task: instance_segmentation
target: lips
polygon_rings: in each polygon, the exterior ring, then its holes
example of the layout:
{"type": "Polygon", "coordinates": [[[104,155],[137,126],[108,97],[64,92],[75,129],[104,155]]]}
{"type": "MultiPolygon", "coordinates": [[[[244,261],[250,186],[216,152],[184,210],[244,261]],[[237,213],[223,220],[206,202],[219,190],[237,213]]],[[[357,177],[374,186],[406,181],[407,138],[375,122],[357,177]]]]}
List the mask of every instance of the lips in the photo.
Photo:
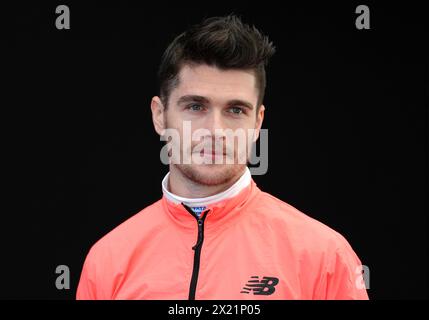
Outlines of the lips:
{"type": "Polygon", "coordinates": [[[217,152],[214,150],[208,150],[202,149],[204,150],[201,150],[200,154],[203,155],[221,156],[223,156],[227,154],[222,152],[217,152]]]}

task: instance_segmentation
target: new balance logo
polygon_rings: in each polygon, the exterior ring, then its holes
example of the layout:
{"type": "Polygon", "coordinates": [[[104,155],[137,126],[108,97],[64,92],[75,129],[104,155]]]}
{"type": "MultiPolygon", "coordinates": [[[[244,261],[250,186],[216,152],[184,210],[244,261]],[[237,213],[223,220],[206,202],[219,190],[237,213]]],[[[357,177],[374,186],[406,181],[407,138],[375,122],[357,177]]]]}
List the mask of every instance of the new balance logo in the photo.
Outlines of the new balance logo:
{"type": "Polygon", "coordinates": [[[243,293],[248,294],[252,292],[252,290],[254,295],[270,295],[274,293],[275,291],[275,286],[279,283],[279,279],[274,277],[263,277],[260,281],[258,276],[251,276],[251,278],[243,288],[241,292],[239,293],[243,293]]]}

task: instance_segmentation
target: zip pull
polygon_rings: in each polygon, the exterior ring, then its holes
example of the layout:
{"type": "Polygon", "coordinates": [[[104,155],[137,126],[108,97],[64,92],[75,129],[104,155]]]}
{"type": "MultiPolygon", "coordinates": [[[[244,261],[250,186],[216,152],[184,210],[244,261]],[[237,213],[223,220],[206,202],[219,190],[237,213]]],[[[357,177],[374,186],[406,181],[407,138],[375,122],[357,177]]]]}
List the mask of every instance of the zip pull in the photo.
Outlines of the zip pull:
{"type": "Polygon", "coordinates": [[[200,214],[200,216],[199,216],[188,206],[182,202],[183,207],[193,216],[194,216],[197,221],[198,225],[198,234],[197,243],[191,249],[195,251],[202,243],[204,238],[203,233],[204,221],[207,215],[210,211],[212,209],[208,209],[200,214]]]}
{"type": "Polygon", "coordinates": [[[203,230],[202,232],[203,225],[203,221],[200,217],[200,219],[198,219],[198,238],[197,243],[191,248],[194,250],[202,243],[203,239],[203,230]]]}
{"type": "Polygon", "coordinates": [[[199,218],[197,218],[198,228],[198,236],[197,243],[191,248],[194,250],[195,250],[202,244],[204,237],[203,233],[204,225],[204,221],[210,209],[206,210],[207,211],[202,212],[199,218]]]}

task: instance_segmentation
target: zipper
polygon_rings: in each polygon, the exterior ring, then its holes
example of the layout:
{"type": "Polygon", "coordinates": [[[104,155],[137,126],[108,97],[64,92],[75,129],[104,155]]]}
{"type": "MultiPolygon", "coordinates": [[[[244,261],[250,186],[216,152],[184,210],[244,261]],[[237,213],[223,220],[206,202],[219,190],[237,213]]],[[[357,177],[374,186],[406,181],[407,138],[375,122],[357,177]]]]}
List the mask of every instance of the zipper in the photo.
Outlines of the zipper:
{"type": "Polygon", "coordinates": [[[194,255],[193,268],[192,275],[190,283],[189,295],[188,300],[195,300],[196,289],[198,280],[199,270],[200,264],[201,250],[204,239],[204,222],[208,212],[210,211],[210,209],[205,211],[201,213],[200,218],[193,212],[191,208],[182,203],[182,204],[189,213],[196,218],[197,222],[198,230],[198,235],[196,244],[192,248],[194,251],[194,255]]]}

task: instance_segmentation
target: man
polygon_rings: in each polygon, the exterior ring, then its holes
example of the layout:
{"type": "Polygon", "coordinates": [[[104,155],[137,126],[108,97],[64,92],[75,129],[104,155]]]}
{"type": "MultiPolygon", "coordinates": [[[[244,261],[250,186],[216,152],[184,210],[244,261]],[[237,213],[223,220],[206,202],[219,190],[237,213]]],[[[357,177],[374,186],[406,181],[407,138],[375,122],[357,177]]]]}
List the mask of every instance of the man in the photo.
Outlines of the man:
{"type": "Polygon", "coordinates": [[[348,243],[341,235],[282,201],[260,190],[253,181],[246,162],[251,144],[258,139],[264,116],[265,66],[275,50],[271,42],[255,28],[244,24],[235,15],[207,19],[178,36],[169,46],[163,56],[159,72],[160,84],[160,95],[153,98],[151,104],[153,122],[156,132],[168,142],[169,172],[162,181],[163,198],[144,209],[106,235],[91,248],[84,265],[77,293],[77,299],[368,299],[361,273],[361,263],[348,243]],[[252,132],[251,139],[242,144],[236,137],[228,140],[227,130],[252,132]],[[175,139],[173,134],[166,140],[167,130],[176,132],[181,139],[175,139]],[[185,132],[185,124],[192,126],[192,139],[185,132]]]}

